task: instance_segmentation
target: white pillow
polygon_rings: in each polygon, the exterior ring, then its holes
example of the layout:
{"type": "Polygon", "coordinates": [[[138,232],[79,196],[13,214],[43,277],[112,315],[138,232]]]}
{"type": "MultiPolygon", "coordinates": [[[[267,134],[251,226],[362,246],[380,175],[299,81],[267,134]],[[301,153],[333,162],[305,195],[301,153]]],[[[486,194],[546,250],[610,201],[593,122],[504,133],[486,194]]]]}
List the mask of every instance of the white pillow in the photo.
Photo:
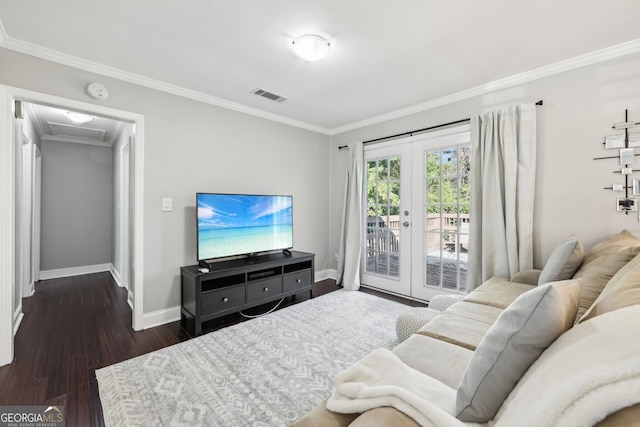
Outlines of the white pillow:
{"type": "Polygon", "coordinates": [[[582,245],[573,234],[566,240],[562,242],[554,249],[546,263],[538,279],[538,286],[549,282],[565,280],[571,279],[582,263],[584,256],[584,250],[582,245]]]}
{"type": "Polygon", "coordinates": [[[492,419],[510,392],[529,367],[554,340],[573,325],[581,297],[582,283],[580,279],[549,283],[532,289],[522,294],[503,311],[479,344],[473,355],[457,391],[456,402],[456,415],[459,420],[471,422],[486,422],[492,419]]]}

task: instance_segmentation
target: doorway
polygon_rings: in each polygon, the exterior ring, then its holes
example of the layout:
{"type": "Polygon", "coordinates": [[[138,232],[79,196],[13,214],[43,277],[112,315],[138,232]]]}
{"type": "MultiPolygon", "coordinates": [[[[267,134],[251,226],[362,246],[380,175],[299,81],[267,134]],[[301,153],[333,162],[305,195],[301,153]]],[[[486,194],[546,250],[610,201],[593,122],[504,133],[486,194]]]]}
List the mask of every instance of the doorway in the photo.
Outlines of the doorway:
{"type": "Polygon", "coordinates": [[[469,124],[412,137],[365,147],[364,234],[361,272],[363,285],[426,301],[439,294],[464,292],[466,288],[469,213],[469,169],[470,137],[469,124]]]}
{"type": "MultiPolygon", "coordinates": [[[[144,329],[142,300],[143,294],[142,220],[143,216],[143,198],[135,196],[143,194],[143,172],[144,119],[142,115],[7,86],[0,86],[0,158],[0,242],[0,314],[0,366],[11,362],[13,358],[13,336],[15,332],[15,309],[16,297],[23,292],[15,285],[22,275],[16,267],[16,248],[21,248],[21,254],[25,252],[21,234],[13,231],[18,223],[24,224],[15,215],[17,190],[21,184],[17,178],[15,139],[17,126],[15,117],[16,101],[53,106],[72,111],[79,111],[96,116],[113,118],[131,124],[135,134],[129,139],[127,159],[131,158],[127,182],[129,183],[126,207],[129,211],[121,215],[127,218],[130,238],[121,244],[130,274],[131,303],[133,312],[132,325],[134,330],[144,329]]],[[[39,261],[36,256],[29,260],[34,264],[39,261]]],[[[37,200],[33,200],[33,206],[37,206],[37,200]]],[[[37,197],[37,190],[32,193],[37,197]]]]}

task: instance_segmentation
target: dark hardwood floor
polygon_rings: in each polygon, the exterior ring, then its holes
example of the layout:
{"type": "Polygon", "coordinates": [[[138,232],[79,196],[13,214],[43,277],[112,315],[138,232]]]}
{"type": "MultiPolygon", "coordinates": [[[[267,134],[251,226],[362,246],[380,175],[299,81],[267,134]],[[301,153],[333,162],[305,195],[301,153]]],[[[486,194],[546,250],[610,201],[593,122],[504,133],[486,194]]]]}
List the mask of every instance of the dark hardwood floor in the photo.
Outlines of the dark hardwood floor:
{"type": "MultiPolygon", "coordinates": [[[[15,357],[13,363],[0,368],[0,405],[63,405],[67,426],[104,426],[95,370],[131,358],[190,339],[189,334],[176,322],[137,332],[131,329],[131,310],[126,301],[126,291],[116,285],[109,273],[97,273],[87,275],[42,281],[36,284],[36,293],[32,297],[23,299],[24,318],[15,338],[15,357]]],[[[202,330],[209,332],[246,320],[237,313],[207,323],[202,330]]],[[[338,290],[334,280],[325,280],[314,284],[314,296],[338,290]]],[[[361,289],[367,292],[415,306],[423,304],[369,289],[361,289]]],[[[278,309],[309,299],[309,292],[285,299],[278,309]]],[[[244,314],[254,315],[269,311],[275,303],[249,309],[244,314]]]]}

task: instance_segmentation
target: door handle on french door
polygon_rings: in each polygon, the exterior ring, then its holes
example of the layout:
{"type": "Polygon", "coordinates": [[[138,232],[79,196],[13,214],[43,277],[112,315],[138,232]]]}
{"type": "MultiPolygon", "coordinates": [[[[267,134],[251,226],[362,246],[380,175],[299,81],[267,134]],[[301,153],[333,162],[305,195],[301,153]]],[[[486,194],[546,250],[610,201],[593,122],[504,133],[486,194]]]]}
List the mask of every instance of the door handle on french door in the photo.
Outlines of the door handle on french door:
{"type": "Polygon", "coordinates": [[[408,221],[404,221],[402,225],[406,228],[408,228],[410,224],[408,221]]]}

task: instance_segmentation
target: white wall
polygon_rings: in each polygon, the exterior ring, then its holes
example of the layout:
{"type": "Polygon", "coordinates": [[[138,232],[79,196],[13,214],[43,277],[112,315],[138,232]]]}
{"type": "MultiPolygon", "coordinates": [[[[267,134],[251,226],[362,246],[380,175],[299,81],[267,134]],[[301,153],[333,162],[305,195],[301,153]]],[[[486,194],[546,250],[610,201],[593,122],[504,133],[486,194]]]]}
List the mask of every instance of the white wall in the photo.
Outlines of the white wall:
{"type": "Polygon", "coordinates": [[[328,222],[330,145],[328,136],[205,104],[6,50],[0,48],[0,83],[141,114],[145,117],[144,176],[144,244],[144,313],[151,313],[180,305],[180,284],[179,267],[196,262],[195,235],[195,192],[202,191],[293,194],[294,198],[294,219],[295,249],[317,253],[317,266],[323,266],[329,252],[329,226],[328,222]],[[94,81],[107,85],[111,96],[105,101],[94,101],[84,93],[87,84],[94,81]],[[173,197],[173,212],[161,212],[162,197],[173,197]]]}
{"type": "MultiPolygon", "coordinates": [[[[322,266],[328,252],[328,219],[326,213],[329,197],[328,179],[330,146],[329,137],[217,108],[201,106],[187,100],[177,99],[175,110],[162,112],[161,122],[151,123],[147,120],[147,139],[145,143],[145,277],[153,283],[161,282],[172,276],[171,291],[160,306],[171,304],[170,296],[178,296],[180,285],[178,266],[192,264],[196,261],[196,225],[195,192],[217,192],[267,194],[292,194],[294,202],[294,249],[317,253],[316,265],[322,266]],[[166,135],[152,151],[149,146],[149,131],[166,135]],[[161,200],[164,196],[173,198],[173,212],[161,212],[161,200]],[[163,263],[159,259],[172,261],[163,263]]],[[[145,287],[145,311],[147,311],[147,292],[145,287]]]]}
{"type": "Polygon", "coordinates": [[[44,271],[109,264],[112,260],[113,234],[113,154],[111,148],[89,145],[55,141],[47,141],[42,143],[42,204],[41,227],[41,270],[44,271]]]}
{"type": "MultiPolygon", "coordinates": [[[[337,252],[342,204],[344,171],[346,166],[346,151],[339,151],[337,147],[356,140],[367,140],[471,117],[485,111],[513,104],[544,100],[544,106],[538,108],[538,155],[534,221],[534,265],[541,267],[557,243],[574,232],[588,248],[602,238],[626,228],[640,238],[640,229],[637,213],[627,215],[615,211],[615,200],[618,194],[602,188],[615,183],[624,183],[623,179],[611,173],[619,167],[616,160],[593,161],[594,157],[616,154],[603,149],[602,143],[605,135],[612,133],[612,123],[624,121],[624,110],[629,109],[629,118],[640,122],[640,55],[635,55],[574,70],[482,96],[477,97],[402,118],[333,136],[332,141],[332,168],[331,252],[337,252]]],[[[639,172],[633,177],[640,178],[639,172]]]]}

